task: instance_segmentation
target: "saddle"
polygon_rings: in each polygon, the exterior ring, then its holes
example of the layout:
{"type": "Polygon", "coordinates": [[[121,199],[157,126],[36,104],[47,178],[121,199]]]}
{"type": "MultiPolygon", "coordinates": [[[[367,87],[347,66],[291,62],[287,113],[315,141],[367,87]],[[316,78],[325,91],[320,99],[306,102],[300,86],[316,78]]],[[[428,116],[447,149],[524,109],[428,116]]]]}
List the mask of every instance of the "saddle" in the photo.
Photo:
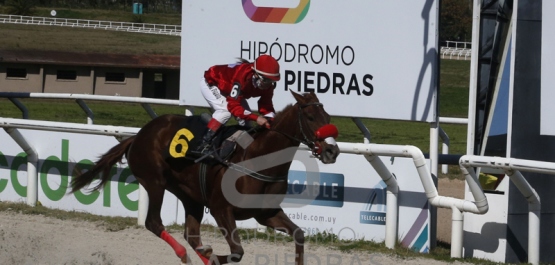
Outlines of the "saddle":
{"type": "Polygon", "coordinates": [[[172,140],[167,144],[166,151],[166,159],[179,159],[183,158],[196,161],[202,160],[204,163],[206,158],[216,162],[225,163],[235,150],[238,143],[242,146],[248,146],[253,137],[244,137],[250,135],[247,131],[251,128],[238,125],[222,126],[218,131],[212,142],[210,155],[203,157],[198,153],[194,152],[201,143],[203,135],[207,132],[207,124],[210,119],[210,114],[205,114],[198,116],[188,116],[181,120],[172,140]]]}

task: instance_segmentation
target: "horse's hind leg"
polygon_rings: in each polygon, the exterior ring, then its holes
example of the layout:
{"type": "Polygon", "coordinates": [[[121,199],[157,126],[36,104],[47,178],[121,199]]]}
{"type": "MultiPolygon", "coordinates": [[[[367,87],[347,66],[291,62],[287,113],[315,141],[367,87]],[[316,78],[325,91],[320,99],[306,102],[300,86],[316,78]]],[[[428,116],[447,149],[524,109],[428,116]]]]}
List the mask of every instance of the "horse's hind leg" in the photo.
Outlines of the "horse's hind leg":
{"type": "Polygon", "coordinates": [[[164,195],[165,189],[161,186],[155,180],[144,185],[142,181],[141,183],[145,188],[148,194],[149,199],[149,203],[147,215],[145,222],[145,227],[150,231],[165,241],[171,246],[175,253],[181,260],[184,264],[189,262],[186,251],[185,247],[177,241],[166,231],[164,226],[162,222],[160,214],[164,195]]]}
{"type": "Polygon", "coordinates": [[[267,226],[286,233],[293,237],[295,244],[295,265],[304,265],[304,240],[305,242],[304,232],[294,223],[290,219],[283,211],[284,210],[280,209],[274,216],[266,217],[268,216],[254,218],[261,224],[267,226]]]}

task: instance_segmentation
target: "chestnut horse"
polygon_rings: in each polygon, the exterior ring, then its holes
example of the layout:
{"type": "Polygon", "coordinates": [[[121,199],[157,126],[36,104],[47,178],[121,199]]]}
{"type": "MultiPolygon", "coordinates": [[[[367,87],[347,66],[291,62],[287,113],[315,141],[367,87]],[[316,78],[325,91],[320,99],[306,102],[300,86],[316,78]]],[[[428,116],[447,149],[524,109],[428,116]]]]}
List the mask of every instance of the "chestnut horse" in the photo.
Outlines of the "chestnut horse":
{"type": "Polygon", "coordinates": [[[312,150],[313,155],[324,163],[334,163],[339,153],[339,149],[335,141],[337,130],[335,126],[330,124],[330,117],[314,93],[298,94],[291,92],[297,101],[277,113],[270,129],[262,129],[252,135],[250,144],[239,144],[227,161],[204,163],[185,158],[185,153],[193,138],[201,139],[203,135],[194,135],[179,125],[195,116],[169,115],[160,116],[147,123],[136,135],[120,142],[101,157],[92,169],[72,179],[72,193],[90,184],[100,174],[100,183],[93,189],[98,190],[108,182],[111,168],[126,155],[128,165],[135,177],[148,193],[149,203],[145,224],[146,228],[169,244],[183,263],[191,261],[184,246],[179,243],[165,230],[160,214],[165,190],[171,192],[183,203],[186,217],[184,237],[205,264],[222,264],[240,261],[244,253],[236,227],[236,220],[254,219],[261,224],[289,234],[295,241],[296,264],[304,264],[304,235],[302,230],[288,218],[280,205],[288,189],[287,175],[295,153],[301,142],[312,150]],[[205,207],[209,208],[230,247],[230,255],[212,255],[211,247],[203,245],[200,238],[200,226],[205,207]],[[168,146],[174,146],[173,157],[168,155],[168,146]],[[183,157],[175,159],[180,153],[183,157]],[[185,136],[180,138],[175,135],[185,136]]]}

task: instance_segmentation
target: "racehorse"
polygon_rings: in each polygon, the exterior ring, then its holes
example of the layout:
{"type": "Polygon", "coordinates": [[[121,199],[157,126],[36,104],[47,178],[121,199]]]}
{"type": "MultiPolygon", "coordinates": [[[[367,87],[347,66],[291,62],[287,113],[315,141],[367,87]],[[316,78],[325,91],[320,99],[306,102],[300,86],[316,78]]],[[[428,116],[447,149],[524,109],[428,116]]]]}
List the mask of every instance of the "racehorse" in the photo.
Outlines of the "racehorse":
{"type": "Polygon", "coordinates": [[[166,231],[161,219],[160,213],[165,189],[175,195],[183,204],[185,211],[185,228],[184,237],[205,264],[222,264],[240,261],[244,253],[236,227],[236,220],[243,220],[253,218],[260,224],[286,233],[293,237],[295,244],[295,264],[304,264],[304,235],[302,230],[288,218],[280,205],[288,188],[287,175],[295,153],[301,142],[309,147],[315,157],[324,163],[334,163],[339,153],[339,149],[335,141],[338,132],[336,127],[330,123],[330,117],[314,93],[299,94],[291,92],[296,101],[277,113],[270,129],[263,128],[252,135],[250,144],[238,145],[226,162],[196,162],[183,155],[191,148],[194,139],[203,138],[201,133],[198,138],[187,128],[179,125],[196,116],[166,115],[155,118],[145,125],[136,135],[122,141],[102,156],[91,169],[73,178],[71,183],[73,193],[89,185],[100,173],[100,183],[93,190],[101,189],[110,179],[109,170],[126,155],[128,166],[138,181],[148,193],[149,202],[145,225],[147,229],[168,243],[183,263],[191,262],[185,247],[179,243],[166,231]],[[230,247],[230,255],[212,255],[212,247],[202,245],[200,237],[200,226],[204,211],[204,207],[208,207],[230,247]]]}

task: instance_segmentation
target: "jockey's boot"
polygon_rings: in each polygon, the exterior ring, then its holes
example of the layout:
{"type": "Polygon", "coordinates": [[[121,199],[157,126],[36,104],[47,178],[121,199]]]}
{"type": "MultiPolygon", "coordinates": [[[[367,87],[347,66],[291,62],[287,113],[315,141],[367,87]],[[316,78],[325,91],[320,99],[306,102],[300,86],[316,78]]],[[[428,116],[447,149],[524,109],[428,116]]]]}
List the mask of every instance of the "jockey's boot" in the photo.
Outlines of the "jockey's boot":
{"type": "Polygon", "coordinates": [[[203,137],[202,142],[198,147],[196,151],[198,153],[205,155],[209,153],[211,148],[213,138],[215,137],[217,131],[218,131],[222,124],[217,120],[213,118],[208,122],[207,126],[208,130],[207,131],[203,137]]]}
{"type": "Polygon", "coordinates": [[[201,154],[204,155],[208,154],[212,145],[212,141],[215,136],[216,132],[210,129],[209,128],[203,137],[202,142],[198,147],[196,151],[201,154]]]}

